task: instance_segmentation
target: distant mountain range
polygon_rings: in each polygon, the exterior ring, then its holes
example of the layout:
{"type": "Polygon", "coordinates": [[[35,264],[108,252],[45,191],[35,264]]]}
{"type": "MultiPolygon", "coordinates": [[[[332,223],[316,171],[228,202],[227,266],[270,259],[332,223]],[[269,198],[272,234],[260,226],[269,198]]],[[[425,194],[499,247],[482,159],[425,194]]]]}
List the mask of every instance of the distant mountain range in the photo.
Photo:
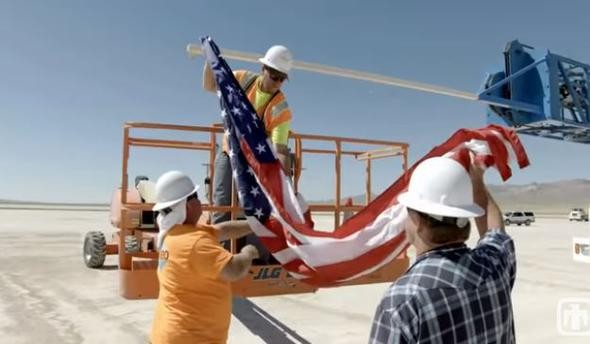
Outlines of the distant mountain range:
{"type": "MultiPolygon", "coordinates": [[[[568,214],[571,208],[580,208],[587,209],[590,205],[590,180],[582,179],[574,179],[554,182],[540,183],[534,183],[522,185],[490,185],[489,189],[494,198],[498,203],[503,211],[518,210],[528,210],[540,213],[553,214],[568,214]]],[[[353,196],[353,204],[364,204],[366,199],[364,195],[353,196]]],[[[320,201],[320,203],[333,203],[333,200],[320,201]]]]}
{"type": "MultiPolygon", "coordinates": [[[[540,183],[535,183],[523,185],[491,185],[489,188],[491,193],[499,204],[503,211],[518,210],[528,210],[540,213],[553,214],[567,214],[571,208],[579,208],[588,209],[590,205],[590,180],[582,179],[574,179],[554,182],[540,183]]],[[[48,206],[74,206],[97,207],[108,207],[108,204],[92,203],[58,203],[23,201],[19,201],[0,199],[0,204],[14,204],[48,206]]],[[[365,195],[358,195],[353,197],[353,204],[365,204],[365,195]]],[[[323,203],[327,204],[335,202],[332,200],[323,200],[321,201],[310,201],[310,203],[323,203]]],[[[341,201],[344,203],[345,199],[341,201]]]]}
{"type": "Polygon", "coordinates": [[[512,185],[490,186],[490,191],[499,204],[502,210],[529,210],[541,213],[566,214],[573,208],[582,208],[587,210],[590,205],[590,180],[582,179],[574,179],[555,182],[541,183],[535,183],[523,185],[512,185]]]}

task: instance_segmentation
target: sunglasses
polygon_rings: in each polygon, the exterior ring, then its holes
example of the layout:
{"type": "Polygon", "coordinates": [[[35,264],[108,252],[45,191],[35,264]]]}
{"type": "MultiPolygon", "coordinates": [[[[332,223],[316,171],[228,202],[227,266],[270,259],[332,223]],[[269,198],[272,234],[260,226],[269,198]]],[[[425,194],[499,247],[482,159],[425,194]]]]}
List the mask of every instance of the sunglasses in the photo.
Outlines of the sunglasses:
{"type": "Polygon", "coordinates": [[[194,193],[190,195],[186,198],[186,202],[188,203],[190,201],[194,199],[198,200],[198,196],[197,192],[194,192],[194,193]]]}
{"type": "MultiPolygon", "coordinates": [[[[194,199],[198,200],[198,196],[197,192],[192,193],[194,194],[189,195],[186,199],[186,203],[187,203],[194,199]]],[[[157,212],[161,213],[165,215],[166,215],[172,212],[172,208],[168,207],[169,208],[165,208],[158,211],[157,212]]]]}
{"type": "Polygon", "coordinates": [[[265,70],[268,72],[269,76],[273,81],[278,82],[283,82],[286,78],[287,80],[287,75],[283,74],[284,73],[279,72],[267,67],[265,67],[265,70]]]}

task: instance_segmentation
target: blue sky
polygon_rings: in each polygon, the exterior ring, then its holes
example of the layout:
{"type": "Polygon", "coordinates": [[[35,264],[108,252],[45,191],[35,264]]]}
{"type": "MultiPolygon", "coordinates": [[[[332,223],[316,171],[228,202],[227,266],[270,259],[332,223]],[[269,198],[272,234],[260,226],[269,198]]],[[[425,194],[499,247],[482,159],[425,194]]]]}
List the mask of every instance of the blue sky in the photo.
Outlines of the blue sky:
{"type": "MultiPolygon", "coordinates": [[[[222,48],[262,53],[273,44],[287,45],[298,60],[338,66],[476,92],[487,72],[499,69],[505,43],[513,39],[585,62],[590,62],[590,42],[583,39],[590,5],[583,1],[443,1],[306,1],[288,2],[266,1],[31,1],[3,0],[0,4],[0,137],[3,157],[0,161],[0,199],[13,199],[64,202],[108,202],[115,187],[120,184],[122,127],[125,120],[196,125],[209,125],[220,120],[216,98],[200,88],[203,58],[188,60],[184,50],[187,43],[197,41],[200,35],[211,35],[222,48]],[[559,13],[567,13],[567,23],[557,21],[559,13]]],[[[410,142],[410,162],[417,159],[458,129],[485,126],[485,105],[464,100],[294,70],[284,89],[294,115],[293,130],[306,133],[404,141],[410,142]]],[[[589,162],[585,158],[590,147],[585,145],[522,137],[533,165],[519,172],[508,182],[518,184],[588,177],[589,162]]],[[[133,153],[131,176],[141,173],[154,178],[168,169],[182,169],[199,181],[205,176],[202,158],[193,154],[143,150],[133,153]]],[[[304,176],[303,193],[310,199],[331,198],[333,182],[324,175],[334,164],[324,159],[310,159],[304,176]]],[[[374,177],[377,190],[393,182],[401,170],[400,162],[380,163],[374,177]]],[[[362,192],[361,170],[351,170],[342,189],[345,194],[362,192]]],[[[232,67],[258,70],[258,65],[230,62],[232,67]]],[[[489,175],[490,182],[499,183],[497,176],[489,175]]]]}

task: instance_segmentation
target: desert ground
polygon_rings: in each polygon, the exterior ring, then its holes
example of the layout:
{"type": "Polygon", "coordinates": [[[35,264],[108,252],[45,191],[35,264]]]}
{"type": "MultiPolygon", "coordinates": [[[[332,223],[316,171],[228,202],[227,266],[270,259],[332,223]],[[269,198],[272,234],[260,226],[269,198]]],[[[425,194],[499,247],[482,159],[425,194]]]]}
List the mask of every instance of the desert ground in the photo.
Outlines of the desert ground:
{"type": "MultiPolygon", "coordinates": [[[[88,230],[102,230],[108,233],[114,230],[108,223],[108,213],[102,211],[37,210],[0,209],[0,262],[2,269],[0,276],[0,342],[13,344],[26,343],[147,343],[155,300],[128,301],[118,295],[118,275],[115,256],[108,257],[104,269],[94,270],[86,268],[82,260],[82,238],[88,230]]],[[[557,328],[557,311],[559,301],[565,298],[580,298],[590,300],[590,265],[572,261],[572,236],[590,237],[590,225],[586,223],[570,223],[565,215],[560,218],[537,218],[537,222],[528,227],[507,227],[517,246],[518,271],[513,296],[517,341],[521,343],[590,343],[590,337],[561,336],[557,328]]],[[[362,343],[367,341],[374,310],[388,283],[321,290],[313,294],[280,296],[245,299],[235,299],[229,343],[362,343]]],[[[470,246],[477,241],[476,235],[472,235],[470,246]]],[[[329,221],[317,217],[316,222],[329,221]]]]}

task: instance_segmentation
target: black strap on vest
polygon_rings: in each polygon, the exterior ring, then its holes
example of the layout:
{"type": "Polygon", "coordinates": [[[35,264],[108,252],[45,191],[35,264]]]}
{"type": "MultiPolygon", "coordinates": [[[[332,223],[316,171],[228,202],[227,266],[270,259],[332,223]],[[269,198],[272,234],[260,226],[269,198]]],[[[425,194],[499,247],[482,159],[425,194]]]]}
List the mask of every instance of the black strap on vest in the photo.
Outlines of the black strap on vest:
{"type": "MultiPolygon", "coordinates": [[[[244,84],[244,90],[246,94],[250,91],[250,87],[254,85],[259,76],[258,74],[256,77],[252,78],[251,79],[245,86],[244,84]]],[[[279,95],[280,90],[277,90],[271,97],[267,103],[266,105],[267,106],[271,103],[275,96],[279,95]]],[[[262,113],[262,117],[261,120],[263,127],[264,131],[266,132],[264,117],[266,110],[266,106],[262,113]]]]}

